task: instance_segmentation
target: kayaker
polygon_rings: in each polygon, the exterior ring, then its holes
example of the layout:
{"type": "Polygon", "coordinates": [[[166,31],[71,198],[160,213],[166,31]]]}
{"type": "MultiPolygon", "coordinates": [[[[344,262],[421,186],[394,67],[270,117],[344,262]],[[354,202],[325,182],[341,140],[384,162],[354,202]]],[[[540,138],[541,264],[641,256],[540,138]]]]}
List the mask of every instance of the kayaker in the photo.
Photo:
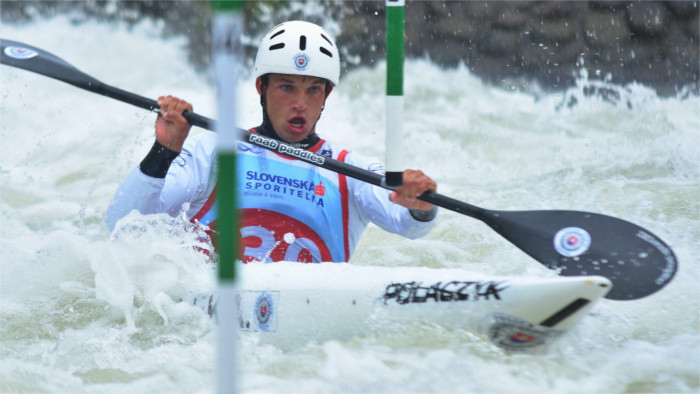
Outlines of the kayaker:
{"type": "MultiPolygon", "coordinates": [[[[402,186],[393,192],[297,160],[293,160],[244,142],[238,142],[238,183],[240,193],[240,228],[243,261],[259,261],[348,262],[367,224],[371,222],[383,229],[413,239],[426,235],[436,222],[436,207],[415,198],[427,191],[436,191],[437,184],[420,170],[404,170],[402,186]]],[[[343,150],[336,150],[316,133],[316,126],[328,97],[339,80],[340,66],[338,49],[332,37],[319,26],[308,22],[292,21],[275,26],[263,39],[257,53],[254,70],[263,116],[262,124],[250,131],[381,174],[385,169],[378,160],[343,150]]],[[[112,231],[119,220],[134,209],[144,214],[167,213],[174,217],[184,212],[189,220],[215,228],[216,220],[216,133],[206,132],[188,137],[191,126],[182,115],[183,111],[193,111],[193,105],[172,95],[158,98],[161,110],[156,121],[156,139],[149,153],[120,185],[106,215],[107,223],[112,231]]]]}

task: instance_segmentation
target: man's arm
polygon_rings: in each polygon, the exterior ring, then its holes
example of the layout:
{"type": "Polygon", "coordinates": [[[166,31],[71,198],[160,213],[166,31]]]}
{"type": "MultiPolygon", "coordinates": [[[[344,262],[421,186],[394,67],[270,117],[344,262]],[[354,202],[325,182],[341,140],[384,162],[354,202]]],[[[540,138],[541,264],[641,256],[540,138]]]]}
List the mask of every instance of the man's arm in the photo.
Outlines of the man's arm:
{"type": "Polygon", "coordinates": [[[161,110],[156,121],[156,139],[151,149],[138,167],[134,169],[120,185],[106,214],[105,219],[110,229],[113,230],[118,220],[125,216],[134,209],[144,214],[163,213],[175,214],[182,209],[182,203],[191,201],[195,192],[201,192],[202,187],[192,188],[192,182],[196,182],[203,177],[192,174],[203,166],[193,160],[183,159],[183,166],[175,166],[166,187],[166,179],[173,161],[180,153],[191,127],[182,115],[183,111],[192,111],[192,106],[185,101],[171,96],[164,97],[160,96],[158,100],[161,110]],[[169,193],[164,193],[164,189],[168,189],[169,193]]]}
{"type": "Polygon", "coordinates": [[[137,210],[143,214],[158,213],[161,208],[159,203],[161,192],[165,184],[165,178],[172,161],[178,156],[178,152],[174,152],[161,144],[156,140],[148,153],[137,168],[133,169],[129,175],[122,181],[107,211],[105,218],[110,230],[113,231],[117,221],[133,210],[137,210]]]}
{"type": "Polygon", "coordinates": [[[188,203],[187,216],[194,216],[206,201],[215,183],[215,169],[214,165],[217,139],[214,133],[205,132],[189,138],[179,155],[162,147],[157,141],[139,166],[133,169],[120,185],[107,212],[105,219],[112,231],[116,222],[134,209],[144,214],[167,213],[174,216],[182,212],[184,203],[188,203]]]}
{"type": "Polygon", "coordinates": [[[156,178],[145,175],[138,166],[132,170],[119,186],[107,211],[105,216],[105,220],[110,230],[113,231],[118,221],[132,211],[136,210],[144,214],[158,213],[160,196],[165,183],[165,178],[156,178]]]}
{"type": "MultiPolygon", "coordinates": [[[[354,179],[348,179],[350,194],[354,196],[352,200],[355,205],[352,209],[364,219],[350,218],[351,224],[359,220],[365,222],[370,221],[386,231],[401,235],[413,239],[424,236],[432,229],[436,222],[437,207],[416,198],[427,190],[436,190],[436,183],[420,171],[406,170],[404,174],[404,184],[394,192],[354,179]]],[[[364,157],[352,152],[345,161],[349,164],[363,168],[372,169],[382,168],[375,159],[364,157]]]]}

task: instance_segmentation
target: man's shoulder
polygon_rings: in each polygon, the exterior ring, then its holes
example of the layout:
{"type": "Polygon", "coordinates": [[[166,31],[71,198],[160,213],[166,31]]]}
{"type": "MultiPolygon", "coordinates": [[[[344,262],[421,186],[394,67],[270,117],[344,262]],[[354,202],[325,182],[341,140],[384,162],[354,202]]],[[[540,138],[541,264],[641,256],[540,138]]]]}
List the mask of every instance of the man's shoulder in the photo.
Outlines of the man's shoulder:
{"type": "Polygon", "coordinates": [[[378,173],[383,175],[385,172],[385,166],[380,160],[375,157],[363,155],[354,151],[350,151],[346,156],[344,161],[348,164],[365,169],[372,172],[378,173]]]}
{"type": "Polygon", "coordinates": [[[207,131],[202,131],[198,133],[191,133],[187,138],[185,143],[195,143],[199,144],[208,143],[217,143],[217,135],[215,132],[207,131]]]}
{"type": "Polygon", "coordinates": [[[205,131],[203,132],[188,136],[183,146],[183,149],[193,152],[198,151],[211,152],[215,152],[218,141],[217,134],[213,132],[205,131]]]}
{"type": "Polygon", "coordinates": [[[326,140],[321,139],[318,144],[315,153],[322,156],[331,157],[335,159],[341,159],[347,163],[357,166],[364,166],[366,164],[379,163],[380,161],[373,157],[364,155],[348,149],[338,148],[326,140]]]}

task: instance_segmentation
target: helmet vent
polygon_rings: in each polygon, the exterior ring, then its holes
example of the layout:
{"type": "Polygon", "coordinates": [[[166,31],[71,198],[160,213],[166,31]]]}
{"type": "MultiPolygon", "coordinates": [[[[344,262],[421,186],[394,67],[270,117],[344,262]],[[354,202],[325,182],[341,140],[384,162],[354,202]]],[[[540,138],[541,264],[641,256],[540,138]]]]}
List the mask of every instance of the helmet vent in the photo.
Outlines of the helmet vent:
{"type": "Polygon", "coordinates": [[[281,49],[285,47],[285,44],[283,43],[279,43],[274,45],[273,45],[269,47],[269,50],[276,50],[281,49]]]}
{"type": "Polygon", "coordinates": [[[302,35],[300,37],[299,45],[299,49],[303,51],[304,50],[306,49],[306,36],[302,35]]]}
{"type": "Polygon", "coordinates": [[[280,35],[285,32],[285,30],[281,30],[279,31],[270,37],[270,39],[272,39],[280,35]]]}
{"type": "Polygon", "coordinates": [[[331,40],[323,34],[320,34],[322,38],[326,40],[332,47],[333,45],[333,44],[331,40]]]}
{"type": "Polygon", "coordinates": [[[320,51],[321,52],[326,55],[330,57],[331,58],[333,57],[332,53],[330,51],[323,47],[319,47],[320,51]]]}

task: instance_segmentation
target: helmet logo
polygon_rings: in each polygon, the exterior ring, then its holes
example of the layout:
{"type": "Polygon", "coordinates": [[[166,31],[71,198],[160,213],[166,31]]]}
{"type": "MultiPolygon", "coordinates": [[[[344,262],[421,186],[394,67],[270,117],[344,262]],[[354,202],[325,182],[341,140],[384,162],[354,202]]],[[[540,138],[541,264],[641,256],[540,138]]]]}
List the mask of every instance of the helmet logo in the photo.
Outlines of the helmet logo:
{"type": "Polygon", "coordinates": [[[304,71],[308,67],[309,61],[309,57],[304,53],[300,53],[295,56],[293,60],[295,68],[300,71],[304,71]]]}

